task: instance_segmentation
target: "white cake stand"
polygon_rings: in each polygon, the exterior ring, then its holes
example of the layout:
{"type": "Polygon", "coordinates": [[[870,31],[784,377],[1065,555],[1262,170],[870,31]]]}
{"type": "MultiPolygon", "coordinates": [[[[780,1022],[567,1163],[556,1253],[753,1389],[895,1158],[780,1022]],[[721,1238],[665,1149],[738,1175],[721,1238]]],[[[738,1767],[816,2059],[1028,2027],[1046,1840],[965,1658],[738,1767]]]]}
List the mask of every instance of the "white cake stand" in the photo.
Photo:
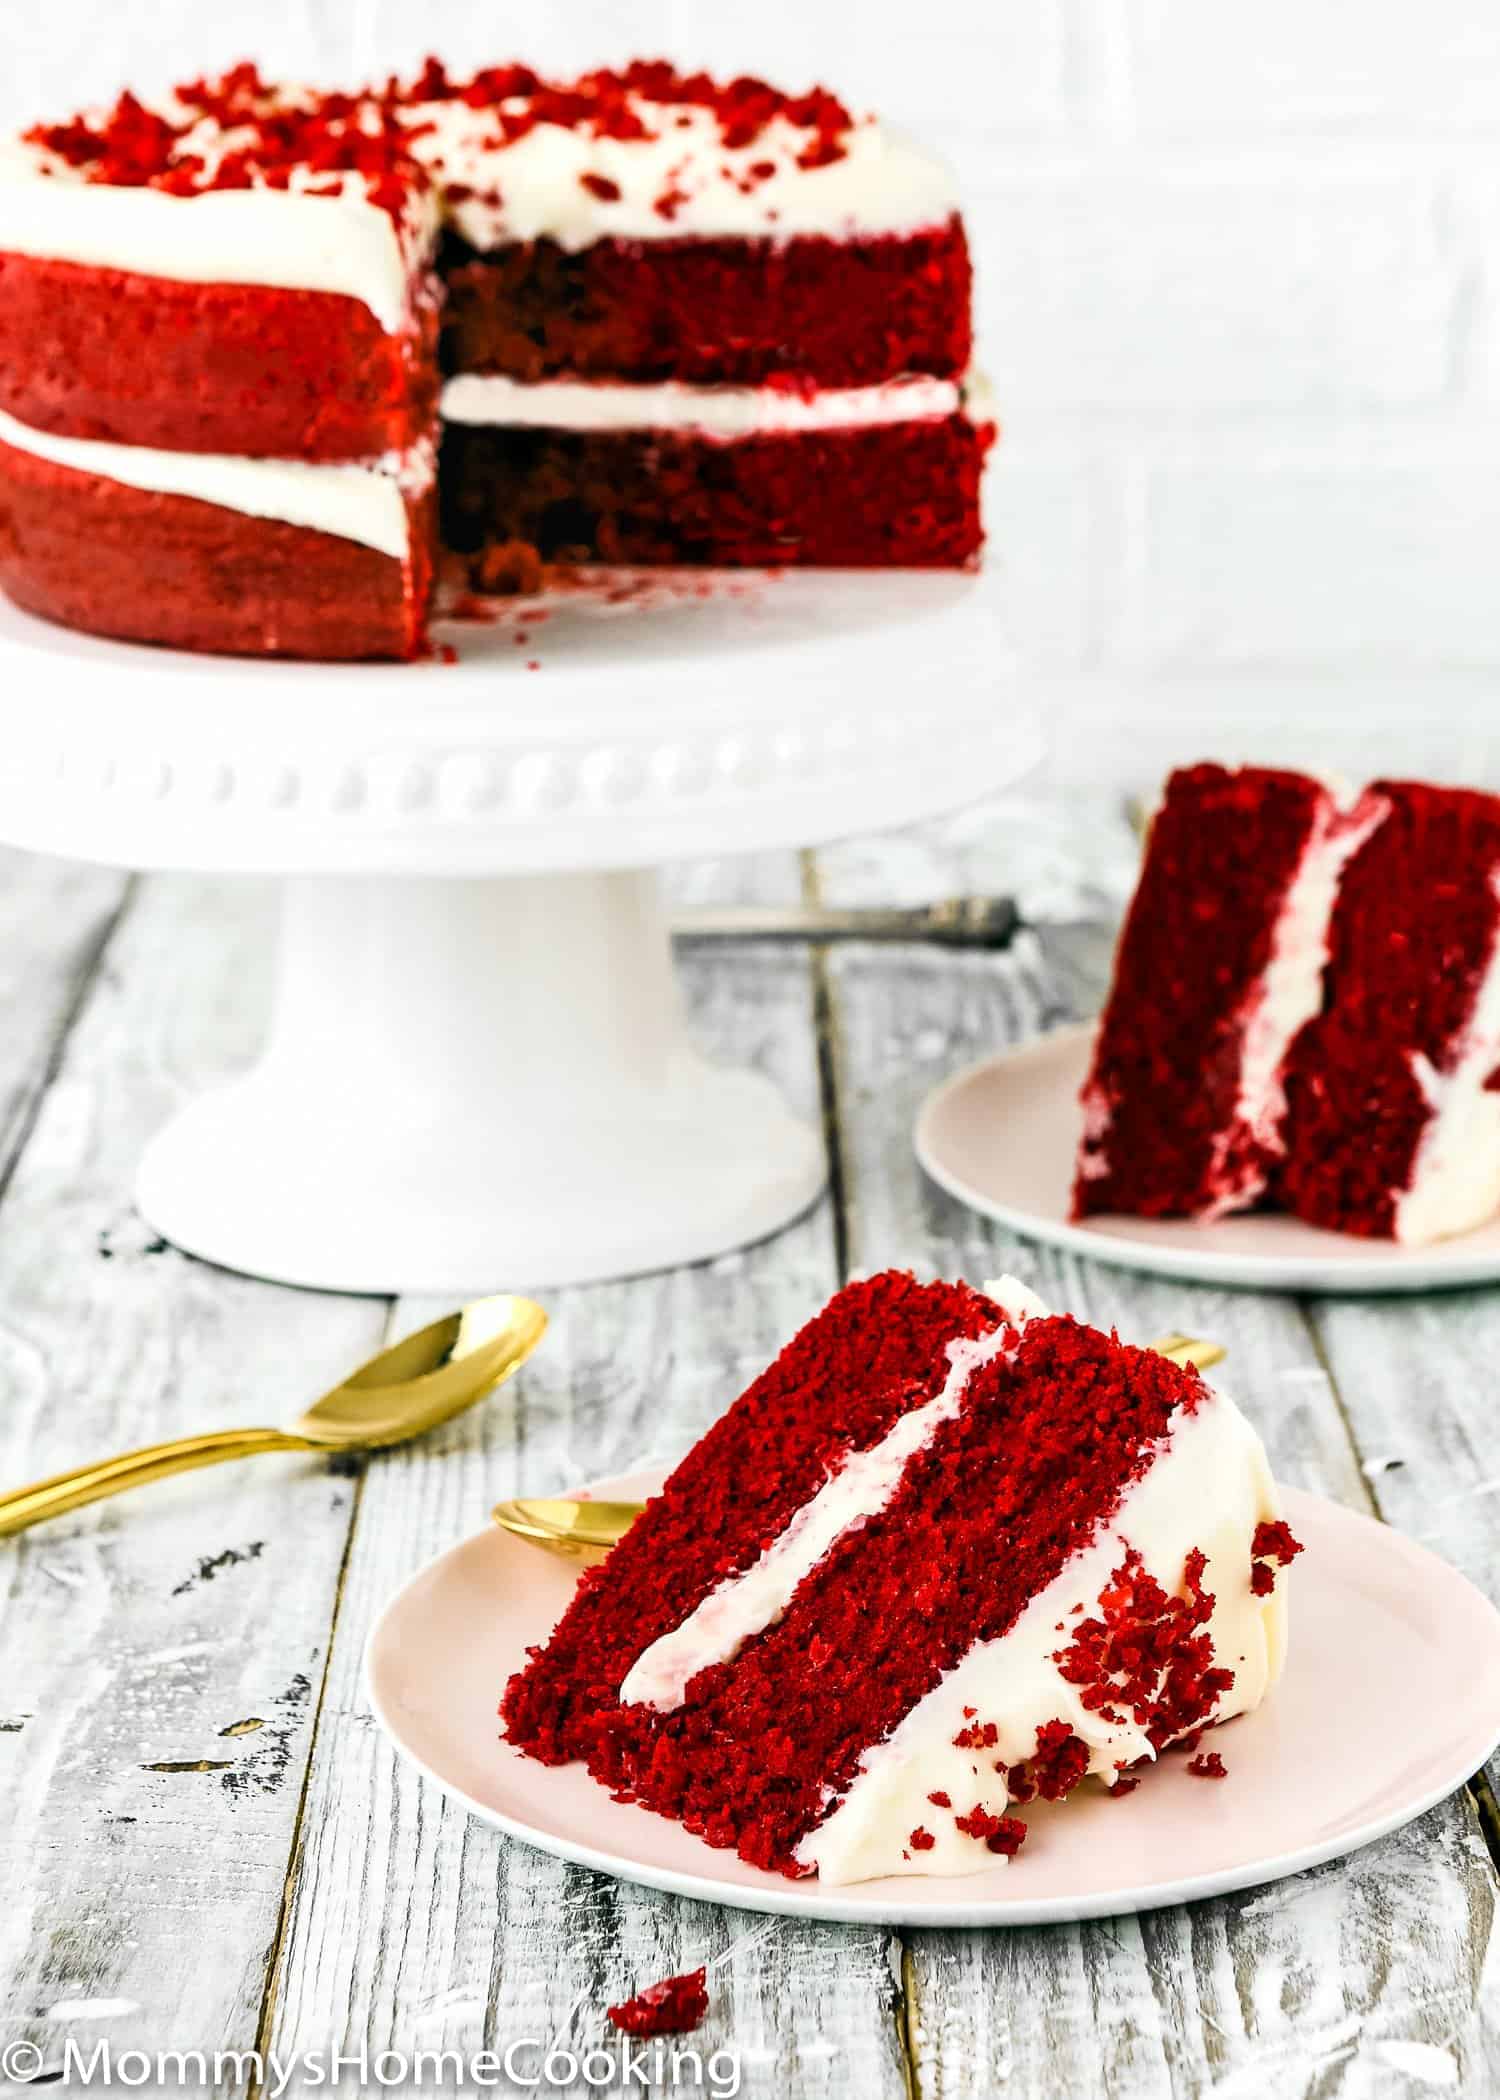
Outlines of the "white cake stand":
{"type": "Polygon", "coordinates": [[[189,1105],[148,1147],[136,1195],[147,1220],[177,1245],[230,1267],[307,1286],[368,1291],[470,1292],[503,1283],[560,1284],[704,1258],[777,1229],[813,1201],[823,1181],[822,1146],[761,1076],[706,1065],[685,1037],[654,869],[672,857],[799,845],[933,815],[1009,783],[1039,756],[1038,732],[1013,706],[1006,655],[982,578],[891,574],[657,579],[616,601],[596,591],[448,632],[458,661],[407,666],[318,666],[209,659],[106,642],[36,622],[0,601],[0,681],[9,697],[0,784],[0,837],[12,844],[132,867],[274,873],[287,879],[279,988],[267,1047],[252,1071],[189,1105]]]}

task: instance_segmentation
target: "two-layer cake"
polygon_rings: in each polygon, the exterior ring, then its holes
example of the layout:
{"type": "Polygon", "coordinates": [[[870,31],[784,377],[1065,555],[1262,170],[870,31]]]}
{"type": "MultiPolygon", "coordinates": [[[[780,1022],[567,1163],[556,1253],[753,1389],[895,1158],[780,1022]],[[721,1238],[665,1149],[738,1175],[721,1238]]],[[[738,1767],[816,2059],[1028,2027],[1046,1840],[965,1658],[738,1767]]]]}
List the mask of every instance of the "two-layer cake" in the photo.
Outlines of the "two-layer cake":
{"type": "Polygon", "coordinates": [[[449,549],[481,584],[539,563],[962,565],[979,549],[979,470],[994,427],[970,375],[970,265],[955,198],[936,163],[822,90],[800,97],[647,62],[558,85],[511,64],[457,82],[434,62],[415,80],[343,95],[270,85],[248,64],[148,108],[126,93],[110,112],[34,128],[0,157],[0,584],[28,609],[98,632],[206,649],[330,657],[407,656],[422,647],[437,553],[449,549]]]}

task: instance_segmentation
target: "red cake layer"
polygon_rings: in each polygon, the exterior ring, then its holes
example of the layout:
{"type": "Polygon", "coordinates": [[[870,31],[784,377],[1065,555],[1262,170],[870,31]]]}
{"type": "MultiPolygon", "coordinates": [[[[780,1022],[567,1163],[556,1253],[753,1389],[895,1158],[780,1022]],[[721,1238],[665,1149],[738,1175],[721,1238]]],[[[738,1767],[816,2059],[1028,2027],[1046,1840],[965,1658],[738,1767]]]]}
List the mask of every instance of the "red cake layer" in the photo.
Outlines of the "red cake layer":
{"type": "Polygon", "coordinates": [[[405,658],[418,652],[423,643],[430,574],[430,499],[410,505],[413,555],[404,563],[360,544],[323,532],[246,515],[192,498],[144,492],[0,444],[0,585],[22,607],[59,623],[101,634],[203,651],[317,658],[405,658]]]}
{"type": "Polygon", "coordinates": [[[1149,1216],[1191,1216],[1211,1208],[1226,1180],[1236,1183],[1247,1169],[1267,1174],[1277,1156],[1236,1122],[1245,1006],[1270,959],[1278,911],[1328,792],[1318,782],[1292,772],[1203,764],[1173,773],[1152,826],[1146,859],[1117,950],[1113,982],[1084,1096],[1086,1126],[1073,1193],[1075,1216],[1115,1212],[1149,1216]]]}
{"type": "Polygon", "coordinates": [[[785,240],[697,238],[643,242],[607,239],[573,254],[546,239],[481,255],[450,238],[440,262],[448,288],[443,319],[443,357],[447,370],[501,373],[529,380],[565,372],[586,377],[753,385],[784,376],[790,383],[844,387],[876,384],[915,372],[959,379],[971,363],[971,271],[962,223],[957,217],[923,232],[839,241],[816,235],[785,240]]]}
{"type": "Polygon", "coordinates": [[[685,1618],[719,1582],[754,1562],[844,1455],[876,1444],[900,1415],[934,1396],[947,1377],[946,1344],[961,1336],[976,1337],[1000,1324],[1001,1312],[990,1300],[960,1284],[918,1284],[908,1273],[886,1272],[841,1290],[695,1446],[604,1565],[584,1572],[564,1618],[525,1672],[510,1681],[502,1707],[508,1737],[548,1764],[582,1756],[594,1741],[594,1724],[642,1650],[685,1618]]]}
{"type": "Polygon", "coordinates": [[[956,416],[842,431],[760,436],[723,443],[693,435],[644,431],[581,433],[452,424],[444,432],[440,468],[443,540],[462,554],[517,542],[535,546],[545,560],[690,565],[963,566],[981,546],[979,483],[990,432],[956,416]]]}
{"type": "MultiPolygon", "coordinates": [[[[596,1616],[612,1608],[620,1636],[607,1661],[551,1644],[508,1689],[503,1708],[510,1738],[538,1751],[533,1709],[539,1685],[560,1705],[571,1690],[567,1736],[600,1781],[760,1866],[799,1874],[794,1849],[853,1778],[861,1757],[979,1641],[999,1637],[1117,1506],[1124,1487],[1147,1468],[1140,1447],[1165,1432],[1176,1408],[1194,1409],[1203,1390],[1199,1376],[1066,1319],[1028,1321],[1013,1357],[1002,1356],[973,1374],[961,1408],[909,1464],[889,1505],[841,1537],[798,1587],[783,1617],[745,1643],[733,1661],[699,1671],[679,1708],[621,1707],[610,1694],[652,1633],[632,1620],[634,1568],[655,1562],[659,1526],[696,1523],[680,1474],[624,1542],[637,1556],[629,1573],[610,1559],[589,1590],[596,1616]]],[[[1209,1611],[1195,1596],[1171,1601],[1122,1566],[1119,1605],[1154,1628],[1150,1737],[1162,1744],[1208,1717],[1229,1682],[1198,1629],[1209,1611]],[[1161,1659],[1174,1663],[1161,1693],[1153,1689],[1161,1659]]],[[[1120,1644],[1078,1620],[1065,1674],[1091,1685],[1120,1644]]],[[[1039,1741],[1034,1787],[1061,1793],[1081,1775],[1065,1745],[1039,1741]]],[[[747,1395],[718,1428],[729,1432],[717,1470],[724,1493],[743,1475],[725,1465],[750,1412],[747,1395]]],[[[992,1818],[994,1849],[1013,1850],[1020,1836],[992,1818]]],[[[674,1597],[668,1624],[682,1619],[686,1600],[674,1597]]],[[[543,1755],[560,1746],[544,1734],[543,1755]]]]}
{"type": "Polygon", "coordinates": [[[1452,1070],[1500,924],[1494,885],[1500,862],[1500,799],[1478,792],[1380,780],[1370,792],[1388,800],[1389,813],[1346,868],[1332,922],[1323,1012],[1303,1029],[1290,1054],[1286,1085],[1288,1154],[1275,1191],[1281,1203],[1313,1224],[1368,1236],[1390,1236],[1395,1226],[1395,1197],[1410,1185],[1417,1149],[1432,1113],[1412,1061],[1421,1057],[1440,1075],[1452,1070]]]}
{"type": "Polygon", "coordinates": [[[367,307],[346,296],[285,289],[181,282],[69,262],[0,254],[0,410],[43,432],[177,450],[331,461],[368,458],[407,449],[432,428],[438,382],[433,362],[437,309],[430,301],[409,336],[387,336],[367,307]]]}

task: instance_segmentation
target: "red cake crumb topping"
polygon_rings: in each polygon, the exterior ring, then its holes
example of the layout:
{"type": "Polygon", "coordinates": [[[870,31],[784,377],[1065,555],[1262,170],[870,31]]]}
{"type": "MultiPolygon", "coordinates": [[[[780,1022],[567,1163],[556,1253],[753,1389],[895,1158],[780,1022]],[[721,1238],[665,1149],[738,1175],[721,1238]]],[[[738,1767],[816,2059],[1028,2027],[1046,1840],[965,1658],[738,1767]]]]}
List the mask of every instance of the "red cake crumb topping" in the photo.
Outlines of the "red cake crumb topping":
{"type": "Polygon", "coordinates": [[[173,91],[174,108],[166,113],[149,109],[127,90],[104,115],[33,127],[25,137],[83,173],[87,182],[122,187],[150,187],[179,195],[253,188],[288,189],[294,180],[313,194],[337,194],[348,174],[359,176],[371,201],[399,219],[411,192],[427,188],[427,177],[412,155],[398,112],[370,95],[283,88],[264,80],[255,64],[244,61],[217,79],[186,82],[173,91]]]}
{"type": "Polygon", "coordinates": [[[1145,1570],[1139,1554],[1132,1547],[1100,1599],[1100,1615],[1080,1621],[1071,1645],[1054,1656],[1064,1680],[1081,1687],[1082,1704],[1114,1724],[1131,1715],[1157,1750],[1210,1716],[1218,1700],[1234,1683],[1233,1672],[1214,1666],[1211,1636],[1200,1630],[1212,1616],[1215,1599],[1201,1587],[1206,1558],[1196,1547],[1185,1558],[1183,1596],[1170,1596],[1145,1570]]]}
{"type": "Polygon", "coordinates": [[[929,1801],[935,1805],[944,1808],[951,1808],[952,1804],[950,1795],[945,1790],[935,1790],[928,1795],[929,1801]]]}
{"type": "MultiPolygon", "coordinates": [[[[998,1727],[993,1721],[980,1724],[976,1723],[960,1731],[953,1739],[954,1748],[993,1748],[998,1740],[998,1727]]],[[[965,1708],[966,1717],[970,1710],[965,1708]]]]}
{"type": "Polygon", "coordinates": [[[984,1841],[990,1851],[1011,1858],[1019,1851],[1027,1834],[1027,1825],[1020,1819],[1004,1815],[996,1816],[979,1803],[966,1815],[956,1815],[954,1819],[957,1828],[965,1834],[984,1841]]]}
{"type": "Polygon", "coordinates": [[[638,2038],[693,2031],[700,2025],[709,2007],[705,1968],[701,1967],[651,1985],[623,2003],[607,2007],[607,2017],[617,2031],[638,2038]]]}
{"type": "Polygon", "coordinates": [[[1024,1802],[1037,1796],[1050,1801],[1061,1800],[1074,1790],[1087,1774],[1090,1754],[1086,1743],[1071,1731],[1065,1721],[1057,1719],[1038,1727],[1035,1757],[1011,1767],[1007,1775],[1007,1786],[1013,1800],[1024,1802]]]}
{"type": "Polygon", "coordinates": [[[385,89],[385,100],[396,107],[432,101],[459,101],[471,108],[494,112],[497,143],[512,144],[543,123],[578,131],[593,137],[629,140],[655,137],[641,109],[642,103],[685,114],[696,107],[713,113],[723,145],[732,150],[749,147],[777,119],[813,135],[799,155],[799,164],[811,168],[839,159],[845,150],[842,140],[855,121],[844,103],[821,86],[801,95],[789,95],[750,75],[719,83],[704,71],[684,74],[667,61],[639,60],[621,69],[600,68],[568,83],[549,82],[524,65],[484,68],[465,81],[453,81],[440,61],[430,57],[418,79],[404,87],[393,78],[385,89]]]}
{"type": "MultiPolygon", "coordinates": [[[[936,1841],[934,1835],[921,1826],[917,1826],[910,1834],[908,1842],[912,1849],[918,1851],[927,1851],[933,1849],[936,1841]]],[[[938,1797],[933,1796],[934,1801],[938,1797]]]]}
{"type": "Polygon", "coordinates": [[[1207,1752],[1192,1759],[1187,1767],[1188,1772],[1194,1776],[1215,1779],[1222,1779],[1228,1776],[1227,1770],[1219,1753],[1215,1752],[1207,1752]]]}
{"type": "Polygon", "coordinates": [[[1256,1596],[1269,1596],[1275,1588],[1275,1566],[1287,1567],[1304,1548],[1295,1538],[1285,1521],[1266,1521],[1260,1522],[1253,1536],[1250,1587],[1256,1596]]]}

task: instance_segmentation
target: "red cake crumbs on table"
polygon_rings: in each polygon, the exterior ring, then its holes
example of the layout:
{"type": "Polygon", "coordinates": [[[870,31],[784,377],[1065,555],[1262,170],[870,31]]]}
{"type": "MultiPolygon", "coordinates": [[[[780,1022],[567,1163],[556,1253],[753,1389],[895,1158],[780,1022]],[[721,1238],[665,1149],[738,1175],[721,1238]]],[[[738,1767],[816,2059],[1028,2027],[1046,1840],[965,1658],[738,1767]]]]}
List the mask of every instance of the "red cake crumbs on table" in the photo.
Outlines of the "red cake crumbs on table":
{"type": "Polygon", "coordinates": [[[607,2007],[607,2017],[618,2032],[639,2038],[694,2031],[701,2023],[709,2007],[705,1967],[654,1983],[623,2003],[607,2007]]]}

